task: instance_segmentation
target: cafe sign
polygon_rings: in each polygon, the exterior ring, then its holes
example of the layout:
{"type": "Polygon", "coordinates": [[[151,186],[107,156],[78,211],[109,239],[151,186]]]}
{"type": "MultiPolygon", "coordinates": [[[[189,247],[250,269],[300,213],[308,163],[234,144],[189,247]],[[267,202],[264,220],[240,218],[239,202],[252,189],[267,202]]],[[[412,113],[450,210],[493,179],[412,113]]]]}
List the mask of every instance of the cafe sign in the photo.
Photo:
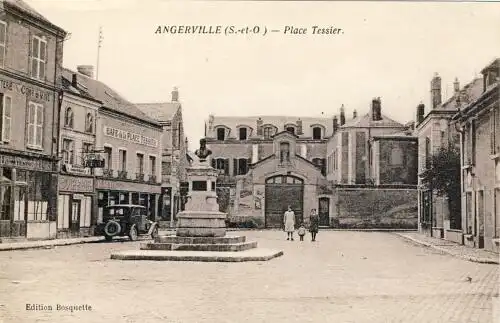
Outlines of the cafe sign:
{"type": "Polygon", "coordinates": [[[54,92],[40,90],[33,87],[24,85],[13,81],[0,79],[0,88],[5,91],[5,90],[16,92],[30,98],[33,98],[45,101],[50,102],[50,98],[54,92]]]}
{"type": "Polygon", "coordinates": [[[52,171],[52,166],[53,166],[51,162],[38,159],[30,159],[25,157],[17,156],[4,155],[0,155],[0,166],[5,166],[9,167],[35,170],[44,171],[52,171]]]}
{"type": "Polygon", "coordinates": [[[158,140],[153,138],[148,137],[128,131],[110,127],[104,126],[104,132],[105,136],[111,137],[122,140],[137,144],[155,148],[159,147],[158,146],[158,140]]]}

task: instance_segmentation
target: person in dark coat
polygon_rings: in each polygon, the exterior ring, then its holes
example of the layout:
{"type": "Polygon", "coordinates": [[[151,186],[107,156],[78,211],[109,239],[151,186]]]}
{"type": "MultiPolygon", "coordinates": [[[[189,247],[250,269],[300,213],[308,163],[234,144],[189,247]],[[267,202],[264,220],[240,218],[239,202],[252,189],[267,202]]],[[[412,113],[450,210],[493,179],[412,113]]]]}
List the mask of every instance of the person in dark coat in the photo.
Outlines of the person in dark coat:
{"type": "Polygon", "coordinates": [[[312,209],[310,215],[310,219],[309,232],[310,230],[312,240],[310,241],[316,241],[316,236],[318,232],[319,226],[319,216],[315,209],[312,209]]]}

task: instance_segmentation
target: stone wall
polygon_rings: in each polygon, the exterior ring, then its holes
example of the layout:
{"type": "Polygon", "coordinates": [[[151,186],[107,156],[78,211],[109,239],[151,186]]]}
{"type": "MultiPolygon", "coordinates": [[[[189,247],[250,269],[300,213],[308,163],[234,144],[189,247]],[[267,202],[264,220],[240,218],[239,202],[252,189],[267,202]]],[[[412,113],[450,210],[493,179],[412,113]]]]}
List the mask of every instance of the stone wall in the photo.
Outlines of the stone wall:
{"type": "Polygon", "coordinates": [[[417,229],[417,189],[391,189],[369,188],[354,188],[350,189],[338,188],[336,191],[336,201],[333,209],[331,222],[334,227],[345,228],[398,228],[417,229]]]}

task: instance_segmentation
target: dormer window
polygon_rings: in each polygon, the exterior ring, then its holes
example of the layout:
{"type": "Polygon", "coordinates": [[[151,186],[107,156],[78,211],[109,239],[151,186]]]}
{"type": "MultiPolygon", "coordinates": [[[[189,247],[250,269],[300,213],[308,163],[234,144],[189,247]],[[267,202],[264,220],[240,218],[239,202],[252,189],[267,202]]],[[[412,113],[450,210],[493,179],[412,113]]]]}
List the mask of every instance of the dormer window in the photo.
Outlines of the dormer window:
{"type": "Polygon", "coordinates": [[[225,129],[223,128],[218,128],[217,131],[217,140],[223,141],[224,139],[225,141],[225,129]]]}
{"type": "Polygon", "coordinates": [[[322,131],[321,127],[314,127],[313,130],[313,139],[314,139],[318,140],[322,138],[322,131]]]}
{"type": "Polygon", "coordinates": [[[247,128],[243,127],[241,128],[239,128],[239,140],[247,140],[247,128]]]}
{"type": "Polygon", "coordinates": [[[271,137],[275,134],[276,130],[276,128],[274,126],[270,125],[266,126],[264,126],[263,131],[264,140],[265,139],[271,139],[271,137]]]}
{"type": "Polygon", "coordinates": [[[295,134],[295,128],[290,126],[288,127],[286,127],[286,131],[291,132],[289,133],[295,134]]]}
{"type": "Polygon", "coordinates": [[[71,108],[72,107],[68,107],[65,112],[65,114],[64,123],[65,127],[69,128],[73,128],[73,121],[74,117],[73,116],[73,112],[71,108]]]}

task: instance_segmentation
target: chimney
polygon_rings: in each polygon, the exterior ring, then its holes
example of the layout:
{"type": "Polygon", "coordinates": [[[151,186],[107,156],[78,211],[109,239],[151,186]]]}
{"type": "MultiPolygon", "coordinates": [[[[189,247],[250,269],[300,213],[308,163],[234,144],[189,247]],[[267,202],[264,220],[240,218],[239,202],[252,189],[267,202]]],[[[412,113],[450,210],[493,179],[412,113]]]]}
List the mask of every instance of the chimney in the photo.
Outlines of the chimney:
{"type": "Polygon", "coordinates": [[[297,135],[302,135],[303,133],[302,124],[302,120],[299,118],[297,121],[297,135]]]}
{"type": "Polygon", "coordinates": [[[171,93],[172,96],[171,101],[174,102],[178,102],[179,98],[179,94],[178,89],[177,87],[174,87],[171,93]]]}
{"type": "Polygon", "coordinates": [[[417,107],[417,125],[421,123],[423,121],[425,113],[425,105],[422,103],[420,103],[417,107]]]}
{"type": "Polygon", "coordinates": [[[344,105],[342,105],[340,109],[340,126],[343,126],[345,123],[345,112],[344,105]]]}
{"type": "Polygon", "coordinates": [[[431,82],[431,99],[432,109],[434,109],[438,107],[442,102],[441,87],[441,79],[437,72],[435,73],[433,78],[431,82]]]}
{"type": "Polygon", "coordinates": [[[78,87],[78,82],[77,75],[78,74],[74,73],[73,72],[72,77],[71,85],[76,88],[78,87]]]}
{"type": "Polygon", "coordinates": [[[334,135],[337,131],[339,126],[338,124],[338,120],[337,116],[334,116],[333,119],[333,133],[334,135]]]}
{"type": "Polygon", "coordinates": [[[357,118],[357,112],[355,109],[353,112],[353,119],[357,118]]]}
{"type": "Polygon", "coordinates": [[[261,117],[260,116],[257,120],[256,124],[257,124],[256,130],[257,128],[257,134],[258,136],[262,135],[262,129],[263,121],[261,117]]]}
{"type": "Polygon", "coordinates": [[[92,79],[94,78],[94,67],[91,65],[78,65],[77,67],[77,71],[81,74],[82,74],[92,79]]]}
{"type": "Polygon", "coordinates": [[[377,121],[381,120],[382,119],[381,114],[381,100],[379,96],[378,98],[376,98],[372,99],[372,106],[371,108],[372,120],[377,121]]]}
{"type": "Polygon", "coordinates": [[[453,84],[454,84],[454,93],[456,94],[460,92],[460,84],[457,77],[456,79],[455,77],[455,80],[453,84]]]}

